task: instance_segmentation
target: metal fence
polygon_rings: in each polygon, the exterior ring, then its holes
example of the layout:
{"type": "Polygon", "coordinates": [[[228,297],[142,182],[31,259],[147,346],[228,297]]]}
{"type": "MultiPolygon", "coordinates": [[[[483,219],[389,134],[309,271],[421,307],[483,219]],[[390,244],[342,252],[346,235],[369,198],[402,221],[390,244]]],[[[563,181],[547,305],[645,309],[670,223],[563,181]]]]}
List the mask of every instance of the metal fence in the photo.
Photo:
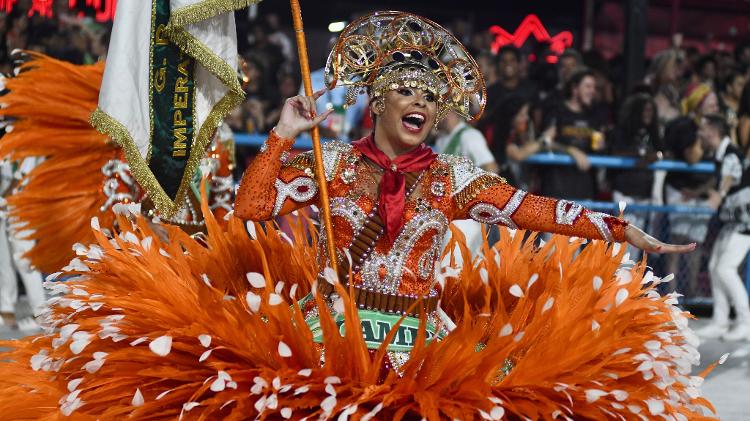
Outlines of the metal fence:
{"type": "MultiPolygon", "coordinates": [[[[707,268],[713,240],[718,232],[719,225],[713,217],[715,212],[712,208],[675,205],[653,205],[631,204],[626,207],[625,216],[637,215],[646,221],[645,230],[656,237],[665,241],[675,241],[670,235],[670,223],[668,215],[704,215],[708,226],[708,233],[705,240],[694,253],[678,256],[649,256],[648,263],[657,275],[663,276],[669,273],[676,273],[673,283],[660,285],[666,293],[674,289],[684,295],[683,302],[689,305],[710,305],[711,301],[710,281],[707,268]]],[[[681,161],[661,160],[649,166],[651,170],[690,173],[713,173],[715,169],[713,162],[702,162],[691,165],[681,161]]],[[[635,168],[636,158],[590,155],[589,160],[593,168],[635,168]]],[[[572,158],[565,154],[541,153],[529,158],[524,164],[541,165],[574,165],[572,158]]],[[[619,215],[619,204],[614,202],[587,201],[578,202],[590,209],[619,215]]],[[[259,134],[235,134],[237,145],[255,147],[260,147],[267,137],[259,134]]],[[[311,139],[302,137],[295,144],[296,148],[307,150],[312,148],[311,139]]],[[[746,285],[750,290],[750,259],[747,259],[744,274],[746,285]]]]}

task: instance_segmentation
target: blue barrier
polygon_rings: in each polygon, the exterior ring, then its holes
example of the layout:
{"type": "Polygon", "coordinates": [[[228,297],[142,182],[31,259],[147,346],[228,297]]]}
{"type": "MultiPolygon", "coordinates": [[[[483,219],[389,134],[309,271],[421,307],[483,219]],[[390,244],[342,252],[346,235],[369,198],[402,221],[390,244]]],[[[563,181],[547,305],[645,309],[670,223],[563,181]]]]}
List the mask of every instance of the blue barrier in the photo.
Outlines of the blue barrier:
{"type": "MultiPolygon", "coordinates": [[[[696,207],[680,205],[657,205],[635,204],[628,204],[625,210],[626,213],[634,212],[637,213],[648,213],[652,212],[667,213],[696,214],[713,215],[716,210],[706,207],[696,207]]],[[[615,214],[619,214],[619,203],[584,200],[576,200],[577,203],[589,209],[599,211],[607,211],[615,214]]]]}
{"type": "MultiPolygon", "coordinates": [[[[715,165],[711,162],[701,162],[691,165],[682,161],[662,160],[649,165],[648,168],[654,170],[660,170],[686,172],[711,173],[715,172],[715,165]]],[[[593,167],[602,168],[632,168],[636,166],[637,162],[636,158],[599,155],[589,155],[588,157],[590,162],[593,167]]],[[[538,153],[528,158],[525,163],[541,165],[575,165],[573,160],[568,154],[548,153],[538,153]]],[[[235,141],[237,145],[257,147],[261,147],[267,136],[263,134],[257,134],[235,133],[235,141]]],[[[297,149],[307,150],[312,149],[312,141],[309,136],[300,136],[296,141],[294,147],[297,149]]],[[[332,139],[322,139],[324,143],[332,139]]]]}

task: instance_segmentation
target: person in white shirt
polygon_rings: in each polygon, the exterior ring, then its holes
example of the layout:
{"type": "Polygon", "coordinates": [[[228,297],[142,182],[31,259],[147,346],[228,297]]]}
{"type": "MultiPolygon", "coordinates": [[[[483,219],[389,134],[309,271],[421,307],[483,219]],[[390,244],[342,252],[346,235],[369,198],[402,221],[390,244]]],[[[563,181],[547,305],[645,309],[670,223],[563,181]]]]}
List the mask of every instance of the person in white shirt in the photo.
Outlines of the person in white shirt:
{"type": "Polygon", "coordinates": [[[699,336],[705,338],[721,338],[728,341],[750,340],[750,307],[747,290],[739,273],[740,265],[750,250],[750,164],[744,152],[734,144],[730,136],[729,127],[723,115],[708,115],[703,117],[699,134],[704,143],[715,151],[718,181],[718,194],[712,198],[711,205],[718,210],[719,220],[722,226],[713,248],[709,264],[713,302],[713,314],[711,323],[696,331],[699,336]],[[736,318],[730,330],[730,307],[734,308],[736,318]]]}
{"type": "MultiPolygon", "coordinates": [[[[461,116],[451,110],[437,126],[441,134],[436,140],[435,148],[438,153],[467,157],[476,165],[485,170],[492,173],[497,173],[499,168],[488,146],[485,138],[481,132],[467,124],[461,116]]],[[[467,247],[474,253],[478,252],[482,243],[482,224],[472,220],[459,220],[452,223],[462,231],[466,238],[467,247]]],[[[460,256],[456,253],[456,263],[461,264],[460,256]]],[[[446,243],[451,239],[449,234],[445,239],[446,243]]]]}
{"type": "Polygon", "coordinates": [[[18,288],[16,276],[17,271],[24,285],[31,309],[36,317],[45,307],[45,295],[42,275],[32,267],[23,255],[33,246],[33,242],[23,239],[24,233],[16,230],[12,223],[8,218],[5,198],[14,191],[23,174],[28,173],[37,163],[37,159],[27,157],[16,170],[9,160],[0,161],[0,325],[4,324],[23,330],[35,330],[39,327],[32,317],[16,320],[15,314],[18,297],[18,288]]]}
{"type": "Polygon", "coordinates": [[[438,128],[442,134],[436,139],[436,148],[437,152],[441,153],[467,157],[476,165],[489,172],[497,173],[499,167],[494,158],[488,146],[485,138],[481,132],[473,127],[468,125],[461,116],[453,112],[449,112],[444,119],[440,121],[438,128]]]}

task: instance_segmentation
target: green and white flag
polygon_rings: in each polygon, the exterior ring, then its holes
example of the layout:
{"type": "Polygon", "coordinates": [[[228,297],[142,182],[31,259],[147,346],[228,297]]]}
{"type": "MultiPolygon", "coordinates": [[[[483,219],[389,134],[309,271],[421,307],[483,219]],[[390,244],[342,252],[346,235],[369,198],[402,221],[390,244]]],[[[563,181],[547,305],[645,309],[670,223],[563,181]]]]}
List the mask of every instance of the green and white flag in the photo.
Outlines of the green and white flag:
{"type": "Polygon", "coordinates": [[[99,108],[92,114],[91,122],[98,130],[108,135],[123,148],[135,178],[146,191],[160,213],[166,216],[174,214],[190,188],[190,181],[215,131],[229,112],[243,100],[243,93],[237,77],[237,60],[236,31],[233,11],[256,2],[248,0],[119,0],[99,99],[99,108]]]}

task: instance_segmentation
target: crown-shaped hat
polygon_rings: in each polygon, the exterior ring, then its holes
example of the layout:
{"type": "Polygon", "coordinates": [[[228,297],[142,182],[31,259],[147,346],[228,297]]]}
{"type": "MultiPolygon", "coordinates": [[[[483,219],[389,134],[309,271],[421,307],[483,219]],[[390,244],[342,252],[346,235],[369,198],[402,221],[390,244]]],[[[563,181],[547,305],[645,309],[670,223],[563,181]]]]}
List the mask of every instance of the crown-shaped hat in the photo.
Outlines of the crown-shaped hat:
{"type": "Polygon", "coordinates": [[[436,94],[438,105],[438,120],[450,109],[470,120],[476,121],[483,112],[486,101],[486,87],[477,64],[461,43],[443,27],[425,18],[409,13],[393,11],[371,13],[348,24],[341,33],[328,58],[325,70],[327,87],[332,88],[338,85],[350,87],[347,93],[347,104],[354,104],[357,95],[368,91],[373,98],[385,95],[387,91],[407,87],[421,88],[436,94]]]}

